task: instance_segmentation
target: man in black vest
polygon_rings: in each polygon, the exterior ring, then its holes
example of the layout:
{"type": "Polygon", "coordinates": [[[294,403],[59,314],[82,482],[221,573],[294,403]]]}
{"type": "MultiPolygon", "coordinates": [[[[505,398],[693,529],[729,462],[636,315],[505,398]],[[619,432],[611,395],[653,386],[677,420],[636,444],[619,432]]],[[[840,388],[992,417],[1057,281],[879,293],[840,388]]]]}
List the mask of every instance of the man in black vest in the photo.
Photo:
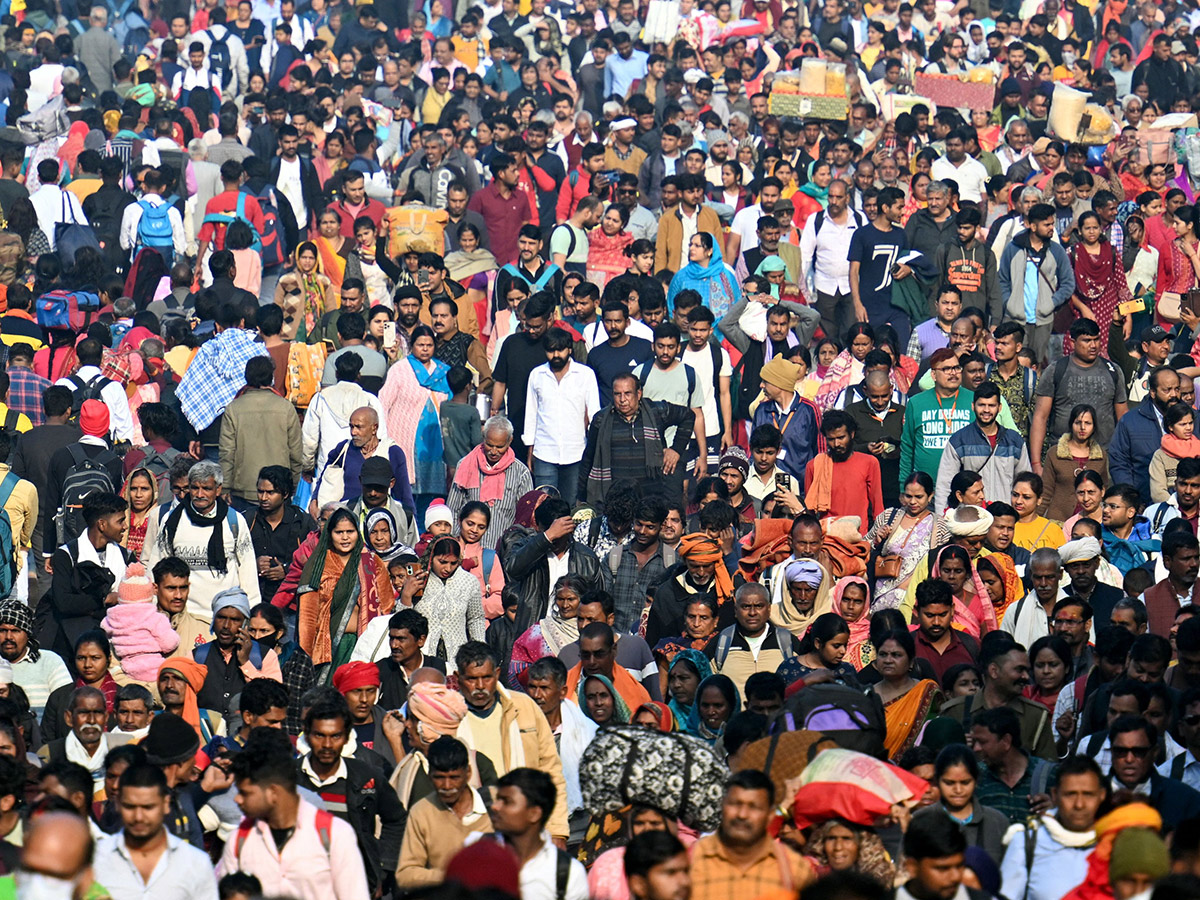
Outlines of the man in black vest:
{"type": "Polygon", "coordinates": [[[279,661],[275,650],[265,650],[245,632],[244,627],[250,616],[249,598],[241,588],[230,588],[215,595],[212,604],[214,641],[197,647],[193,651],[193,658],[208,669],[197,699],[199,707],[217,711],[227,719],[234,710],[231,702],[250,679],[267,677],[277,681],[282,681],[279,661]]]}

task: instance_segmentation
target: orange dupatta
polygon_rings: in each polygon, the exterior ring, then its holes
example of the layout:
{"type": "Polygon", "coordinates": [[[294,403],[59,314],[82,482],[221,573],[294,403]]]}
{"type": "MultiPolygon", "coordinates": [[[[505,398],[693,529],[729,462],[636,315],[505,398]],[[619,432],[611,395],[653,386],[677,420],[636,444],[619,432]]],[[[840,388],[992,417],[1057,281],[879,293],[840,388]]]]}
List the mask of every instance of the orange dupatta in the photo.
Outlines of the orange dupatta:
{"type": "Polygon", "coordinates": [[[323,272],[331,281],[335,290],[340,293],[345,274],[346,260],[330,242],[331,241],[318,234],[313,241],[317,247],[323,272]]]}

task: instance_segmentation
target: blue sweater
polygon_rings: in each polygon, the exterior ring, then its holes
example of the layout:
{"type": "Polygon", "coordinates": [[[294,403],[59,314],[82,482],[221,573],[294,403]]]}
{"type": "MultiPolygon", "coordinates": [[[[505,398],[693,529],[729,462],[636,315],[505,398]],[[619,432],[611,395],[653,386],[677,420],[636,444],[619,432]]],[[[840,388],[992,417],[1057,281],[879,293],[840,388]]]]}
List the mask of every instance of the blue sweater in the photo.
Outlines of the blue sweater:
{"type": "Polygon", "coordinates": [[[1109,447],[1109,467],[1113,485],[1124,483],[1136,486],[1144,504],[1150,502],[1149,464],[1154,454],[1160,447],[1163,431],[1153,407],[1153,401],[1148,397],[1132,409],[1118,422],[1109,447]]]}
{"type": "Polygon", "coordinates": [[[791,404],[786,412],[781,413],[774,401],[766,400],[756,409],[753,421],[753,428],[766,424],[773,425],[782,432],[782,444],[778,457],[778,468],[794,477],[803,484],[806,465],[817,454],[818,423],[815,410],[811,403],[802,399],[799,394],[794,394],[791,404]]]}

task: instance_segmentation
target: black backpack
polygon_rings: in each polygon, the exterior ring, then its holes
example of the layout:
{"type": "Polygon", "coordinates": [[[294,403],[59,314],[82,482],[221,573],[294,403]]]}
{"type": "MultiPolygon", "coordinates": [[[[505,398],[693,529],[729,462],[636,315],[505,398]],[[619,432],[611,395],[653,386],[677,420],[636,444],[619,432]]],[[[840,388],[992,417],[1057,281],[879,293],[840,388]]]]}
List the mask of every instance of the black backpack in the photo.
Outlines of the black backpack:
{"type": "Polygon", "coordinates": [[[74,386],[72,393],[72,411],[69,421],[74,424],[78,424],[81,408],[84,402],[91,399],[102,401],[101,393],[106,386],[113,381],[102,375],[96,375],[92,379],[85,381],[77,375],[72,375],[67,378],[74,386]]]}
{"type": "Polygon", "coordinates": [[[73,540],[86,531],[87,526],[82,513],[83,502],[87,497],[100,492],[114,493],[114,483],[107,464],[117,461],[117,457],[106,449],[95,457],[89,457],[80,444],[70,444],[67,448],[72,460],[72,466],[68,469],[63,484],[59,508],[55,516],[57,544],[61,546],[73,540]]]}

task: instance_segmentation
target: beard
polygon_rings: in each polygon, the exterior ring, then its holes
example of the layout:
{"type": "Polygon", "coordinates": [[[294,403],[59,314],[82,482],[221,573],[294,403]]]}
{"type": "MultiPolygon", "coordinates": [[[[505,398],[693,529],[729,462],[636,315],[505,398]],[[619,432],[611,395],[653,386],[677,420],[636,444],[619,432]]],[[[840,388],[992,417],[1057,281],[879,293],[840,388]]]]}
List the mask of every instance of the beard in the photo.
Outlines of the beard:
{"type": "Polygon", "coordinates": [[[831,459],[835,463],[842,463],[847,461],[853,453],[853,448],[851,446],[843,449],[839,449],[832,447],[828,447],[827,452],[831,459]]]}
{"type": "Polygon", "coordinates": [[[400,313],[398,317],[398,322],[406,329],[413,329],[419,320],[419,314],[411,314],[400,313]]]}
{"type": "Polygon", "coordinates": [[[557,372],[561,371],[566,368],[569,362],[569,358],[563,358],[556,357],[548,359],[548,364],[551,370],[557,372]]]}

